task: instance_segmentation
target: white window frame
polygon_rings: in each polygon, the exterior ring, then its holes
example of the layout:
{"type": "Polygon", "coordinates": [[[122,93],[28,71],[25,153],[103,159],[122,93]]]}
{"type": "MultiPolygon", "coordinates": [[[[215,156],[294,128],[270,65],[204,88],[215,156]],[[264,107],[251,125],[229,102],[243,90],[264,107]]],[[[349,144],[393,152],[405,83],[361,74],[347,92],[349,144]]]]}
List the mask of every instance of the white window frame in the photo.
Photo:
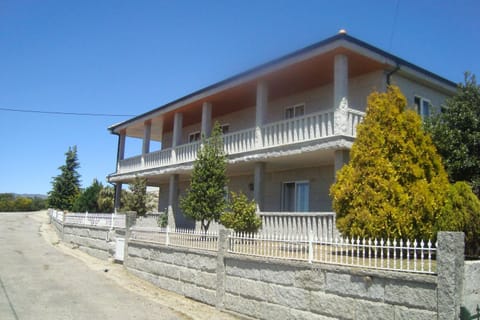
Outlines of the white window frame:
{"type": "Polygon", "coordinates": [[[230,125],[229,123],[224,123],[226,124],[221,124],[220,126],[222,134],[227,134],[229,133],[230,125]],[[224,132],[225,129],[223,128],[227,128],[227,132],[224,132]]]}
{"type": "Polygon", "coordinates": [[[286,120],[304,116],[306,113],[306,104],[304,103],[299,103],[297,104],[288,106],[284,108],[284,119],[286,120]],[[299,108],[302,107],[303,109],[303,114],[301,115],[296,115],[296,111],[298,107],[299,108]],[[292,110],[293,112],[293,116],[291,117],[287,117],[287,112],[288,110],[292,110]]]}
{"type": "Polygon", "coordinates": [[[188,143],[192,143],[198,141],[202,140],[201,139],[201,135],[200,131],[197,131],[189,133],[188,138],[188,143]],[[193,140],[192,138],[193,136],[193,140]]]}
{"type": "Polygon", "coordinates": [[[308,186],[308,190],[306,202],[306,210],[302,212],[307,212],[308,212],[310,208],[310,181],[308,180],[298,180],[296,181],[286,181],[282,182],[281,189],[281,210],[282,212],[286,212],[287,208],[285,208],[285,185],[290,184],[294,184],[294,205],[293,203],[294,211],[292,212],[301,212],[297,210],[297,185],[302,184],[307,184],[308,186]]]}
{"type": "Polygon", "coordinates": [[[419,95],[415,95],[414,98],[414,106],[416,109],[415,111],[420,115],[422,119],[429,118],[432,112],[432,105],[431,100],[419,95]],[[424,109],[425,103],[427,106],[427,111],[425,114],[424,109]],[[419,100],[419,105],[415,104],[417,99],[419,100]]]}

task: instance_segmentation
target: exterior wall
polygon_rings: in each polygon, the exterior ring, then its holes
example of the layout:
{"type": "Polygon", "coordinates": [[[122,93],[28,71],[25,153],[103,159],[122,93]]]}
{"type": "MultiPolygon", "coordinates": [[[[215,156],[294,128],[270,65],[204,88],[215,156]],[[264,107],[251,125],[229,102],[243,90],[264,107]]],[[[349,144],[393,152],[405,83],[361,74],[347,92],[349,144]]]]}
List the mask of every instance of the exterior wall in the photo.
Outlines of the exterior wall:
{"type": "Polygon", "coordinates": [[[449,96],[419,83],[398,75],[394,74],[392,77],[391,83],[398,86],[406,97],[409,105],[413,108],[414,102],[414,97],[419,96],[427,99],[431,102],[433,106],[434,112],[438,112],[440,107],[445,101],[445,100],[449,96]]]}
{"type": "Polygon", "coordinates": [[[386,87],[386,78],[382,70],[353,78],[349,80],[349,97],[348,95],[350,109],[351,108],[365,112],[367,103],[367,98],[372,92],[377,91],[384,91],[386,87]]]}
{"type": "Polygon", "coordinates": [[[310,181],[309,206],[309,211],[331,211],[331,200],[329,196],[329,189],[334,180],[334,170],[333,166],[325,166],[310,168],[296,168],[284,171],[270,172],[265,174],[265,178],[264,211],[271,212],[281,211],[282,191],[282,182],[306,181],[310,181]]]}

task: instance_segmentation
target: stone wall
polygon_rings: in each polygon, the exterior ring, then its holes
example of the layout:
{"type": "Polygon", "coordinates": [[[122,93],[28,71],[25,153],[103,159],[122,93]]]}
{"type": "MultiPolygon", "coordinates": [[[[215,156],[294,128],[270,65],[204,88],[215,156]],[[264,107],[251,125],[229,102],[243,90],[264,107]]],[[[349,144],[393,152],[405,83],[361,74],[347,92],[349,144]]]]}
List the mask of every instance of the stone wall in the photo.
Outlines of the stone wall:
{"type": "Polygon", "coordinates": [[[95,257],[106,260],[113,257],[115,253],[115,240],[117,236],[122,236],[118,233],[122,231],[109,230],[111,229],[107,227],[86,226],[66,224],[63,227],[63,241],[78,246],[79,249],[95,257]]]}
{"type": "Polygon", "coordinates": [[[129,271],[138,276],[153,283],[159,287],[211,305],[215,305],[217,282],[217,258],[216,253],[212,253],[181,248],[172,248],[144,242],[130,240],[128,244],[128,257],[124,260],[124,265],[129,271]]]}
{"type": "Polygon", "coordinates": [[[476,313],[477,306],[480,306],[480,261],[465,261],[464,270],[464,282],[463,293],[463,302],[462,306],[472,315],[476,313]]]}
{"type": "Polygon", "coordinates": [[[225,260],[226,267],[224,308],[259,319],[393,319],[437,319],[437,305],[436,276],[366,270],[354,268],[282,261],[273,259],[260,259],[229,255],[225,260]]]}

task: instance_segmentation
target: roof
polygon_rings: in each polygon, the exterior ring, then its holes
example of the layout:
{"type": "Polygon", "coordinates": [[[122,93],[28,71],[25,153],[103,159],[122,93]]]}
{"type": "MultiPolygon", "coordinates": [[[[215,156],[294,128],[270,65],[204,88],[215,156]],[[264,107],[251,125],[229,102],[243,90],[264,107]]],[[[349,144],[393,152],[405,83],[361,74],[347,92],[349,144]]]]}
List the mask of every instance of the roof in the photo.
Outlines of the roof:
{"type": "Polygon", "coordinates": [[[170,107],[181,104],[190,100],[196,97],[201,98],[208,93],[216,90],[220,90],[224,87],[232,87],[240,84],[244,81],[248,81],[256,77],[260,77],[264,73],[280,68],[283,64],[317,52],[321,49],[329,50],[344,46],[353,46],[357,50],[363,49],[369,53],[385,58],[386,63],[391,65],[397,70],[403,67],[419,73],[437,82],[446,87],[450,87],[452,91],[456,89],[457,84],[425,69],[411,63],[396,56],[351,36],[345,33],[340,33],[336,35],[291,53],[270,61],[206,87],[144,113],[119,123],[110,126],[109,129],[113,134],[118,129],[143,118],[147,118],[152,115],[170,107]]]}

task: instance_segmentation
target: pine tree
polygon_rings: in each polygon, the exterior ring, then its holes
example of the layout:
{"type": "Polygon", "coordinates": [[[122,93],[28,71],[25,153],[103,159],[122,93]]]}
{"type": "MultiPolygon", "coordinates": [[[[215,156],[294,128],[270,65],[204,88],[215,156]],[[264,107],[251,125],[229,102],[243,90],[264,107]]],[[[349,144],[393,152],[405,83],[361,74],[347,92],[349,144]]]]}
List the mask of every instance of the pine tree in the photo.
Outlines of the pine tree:
{"type": "Polygon", "coordinates": [[[125,195],[122,199],[124,203],[123,211],[136,211],[137,215],[142,216],[146,214],[148,210],[147,203],[147,193],[146,189],[147,185],[147,179],[136,176],[133,182],[129,186],[130,192],[125,193],[125,195]]]}
{"type": "Polygon", "coordinates": [[[406,100],[398,88],[392,86],[384,93],[372,93],[369,97],[365,119],[357,128],[357,138],[352,147],[350,163],[342,168],[337,174],[337,182],[330,188],[333,199],[333,207],[337,214],[337,227],[343,235],[356,237],[411,238],[434,239],[436,229],[436,219],[444,206],[449,188],[447,175],[430,137],[423,131],[420,117],[412,110],[407,108],[406,100]]]}
{"type": "Polygon", "coordinates": [[[218,221],[221,215],[225,211],[226,205],[226,186],[227,182],[226,171],[226,163],[227,159],[223,149],[222,133],[219,124],[216,122],[212,131],[212,136],[208,139],[202,136],[202,145],[198,152],[197,158],[194,164],[191,179],[190,186],[185,197],[180,199],[180,206],[185,215],[201,222],[202,230],[207,231],[210,225],[211,221],[218,221]]]}
{"type": "Polygon", "coordinates": [[[69,147],[69,149],[65,154],[66,158],[65,165],[58,168],[61,170],[61,174],[53,178],[52,185],[52,189],[48,194],[48,205],[53,208],[61,210],[70,211],[72,210],[74,203],[80,192],[80,174],[76,171],[80,166],[77,157],[77,146],[69,147]]]}
{"type": "Polygon", "coordinates": [[[92,213],[96,213],[101,212],[97,203],[98,198],[99,194],[103,187],[101,183],[96,179],[94,179],[91,185],[81,192],[81,193],[77,198],[75,202],[73,207],[73,211],[79,212],[83,212],[87,211],[92,213]]]}

